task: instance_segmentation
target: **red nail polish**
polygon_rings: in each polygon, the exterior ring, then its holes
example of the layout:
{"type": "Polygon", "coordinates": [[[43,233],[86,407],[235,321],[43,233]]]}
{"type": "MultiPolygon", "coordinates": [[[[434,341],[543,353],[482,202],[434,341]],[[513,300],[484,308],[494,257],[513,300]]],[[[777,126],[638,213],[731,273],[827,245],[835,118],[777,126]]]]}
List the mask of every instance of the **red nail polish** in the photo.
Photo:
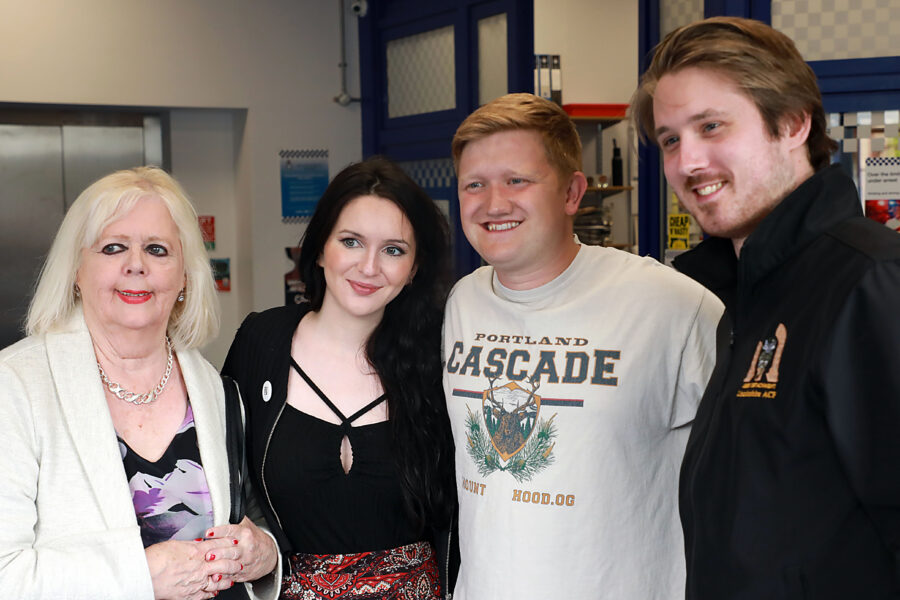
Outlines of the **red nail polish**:
{"type": "Polygon", "coordinates": [[[214,532],[212,531],[214,530],[210,530],[206,532],[206,537],[211,538],[209,537],[213,537],[214,532]]]}
{"type": "Polygon", "coordinates": [[[233,544],[236,545],[238,544],[238,540],[237,539],[233,539],[233,544]]]}
{"type": "Polygon", "coordinates": [[[244,566],[243,568],[243,564],[240,564],[240,570],[243,570],[244,566]]]}
{"type": "Polygon", "coordinates": [[[194,541],[197,542],[203,541],[203,538],[195,538],[194,541]]]}
{"type": "Polygon", "coordinates": [[[215,560],[216,557],[215,554],[210,554],[208,560],[211,561],[215,560]]]}
{"type": "Polygon", "coordinates": [[[222,574],[217,574],[215,577],[215,581],[217,582],[221,581],[222,577],[222,574]]]}
{"type": "Polygon", "coordinates": [[[234,583],[234,581],[231,581],[229,587],[233,587],[234,583]]]}

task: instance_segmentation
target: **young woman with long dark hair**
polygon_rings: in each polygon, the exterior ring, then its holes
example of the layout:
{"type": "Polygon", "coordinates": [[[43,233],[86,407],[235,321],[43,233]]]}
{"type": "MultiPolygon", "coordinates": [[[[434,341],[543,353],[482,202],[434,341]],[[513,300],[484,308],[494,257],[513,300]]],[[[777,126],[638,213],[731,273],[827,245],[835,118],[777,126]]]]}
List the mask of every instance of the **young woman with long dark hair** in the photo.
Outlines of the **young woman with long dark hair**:
{"type": "Polygon", "coordinates": [[[320,201],[303,237],[299,266],[308,302],[249,315],[239,330],[222,371],[238,380],[246,408],[250,467],[267,520],[285,557],[282,598],[382,598],[429,599],[442,597],[449,577],[450,528],[456,504],[451,434],[441,384],[440,338],[443,306],[448,288],[448,230],[446,220],[426,193],[388,159],[374,158],[347,167],[333,179],[320,201]]]}

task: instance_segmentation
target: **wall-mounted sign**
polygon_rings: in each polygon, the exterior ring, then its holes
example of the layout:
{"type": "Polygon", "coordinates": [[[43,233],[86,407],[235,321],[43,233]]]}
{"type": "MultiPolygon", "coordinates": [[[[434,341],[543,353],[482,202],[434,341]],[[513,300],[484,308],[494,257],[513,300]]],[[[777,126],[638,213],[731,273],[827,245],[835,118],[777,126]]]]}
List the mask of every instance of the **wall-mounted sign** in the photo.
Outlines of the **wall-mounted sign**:
{"type": "Polygon", "coordinates": [[[324,192],[329,182],[328,157],[328,150],[322,149],[313,149],[309,150],[283,150],[279,151],[281,178],[282,212],[282,221],[289,222],[311,216],[315,209],[318,200],[324,192]]]}
{"type": "Polygon", "coordinates": [[[673,249],[680,249],[684,250],[689,248],[691,216],[685,213],[670,213],[668,216],[668,248],[673,249]]]}
{"type": "Polygon", "coordinates": [[[900,231],[900,157],[870,157],[865,159],[865,212],[866,216],[883,224],[895,230],[900,231]]]}
{"type": "Polygon", "coordinates": [[[217,290],[226,292],[231,290],[230,271],[230,258],[212,258],[210,261],[217,290]]]}
{"type": "Polygon", "coordinates": [[[215,233],[215,217],[210,215],[198,215],[198,220],[202,235],[205,248],[209,251],[215,249],[215,242],[216,238],[215,233]]]}

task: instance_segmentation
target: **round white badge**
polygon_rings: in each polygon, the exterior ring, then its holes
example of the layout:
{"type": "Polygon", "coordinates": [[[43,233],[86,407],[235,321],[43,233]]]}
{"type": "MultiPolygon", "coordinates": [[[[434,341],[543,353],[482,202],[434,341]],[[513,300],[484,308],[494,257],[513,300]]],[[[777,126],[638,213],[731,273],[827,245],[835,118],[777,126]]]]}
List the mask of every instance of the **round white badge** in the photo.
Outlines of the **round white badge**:
{"type": "Polygon", "coordinates": [[[272,387],[271,383],[267,379],[264,383],[262,387],[262,398],[264,402],[268,402],[271,398],[272,394],[272,387]]]}

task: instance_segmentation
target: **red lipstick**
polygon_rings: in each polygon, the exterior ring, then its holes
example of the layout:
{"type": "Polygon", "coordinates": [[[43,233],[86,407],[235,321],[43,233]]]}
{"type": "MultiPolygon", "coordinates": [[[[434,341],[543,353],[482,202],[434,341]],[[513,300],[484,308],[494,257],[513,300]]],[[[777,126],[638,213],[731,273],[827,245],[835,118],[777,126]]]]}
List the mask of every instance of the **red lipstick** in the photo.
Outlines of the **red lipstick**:
{"type": "Polygon", "coordinates": [[[151,297],[151,292],[143,290],[117,290],[118,297],[124,302],[128,304],[140,304],[148,301],[151,297]]]}

